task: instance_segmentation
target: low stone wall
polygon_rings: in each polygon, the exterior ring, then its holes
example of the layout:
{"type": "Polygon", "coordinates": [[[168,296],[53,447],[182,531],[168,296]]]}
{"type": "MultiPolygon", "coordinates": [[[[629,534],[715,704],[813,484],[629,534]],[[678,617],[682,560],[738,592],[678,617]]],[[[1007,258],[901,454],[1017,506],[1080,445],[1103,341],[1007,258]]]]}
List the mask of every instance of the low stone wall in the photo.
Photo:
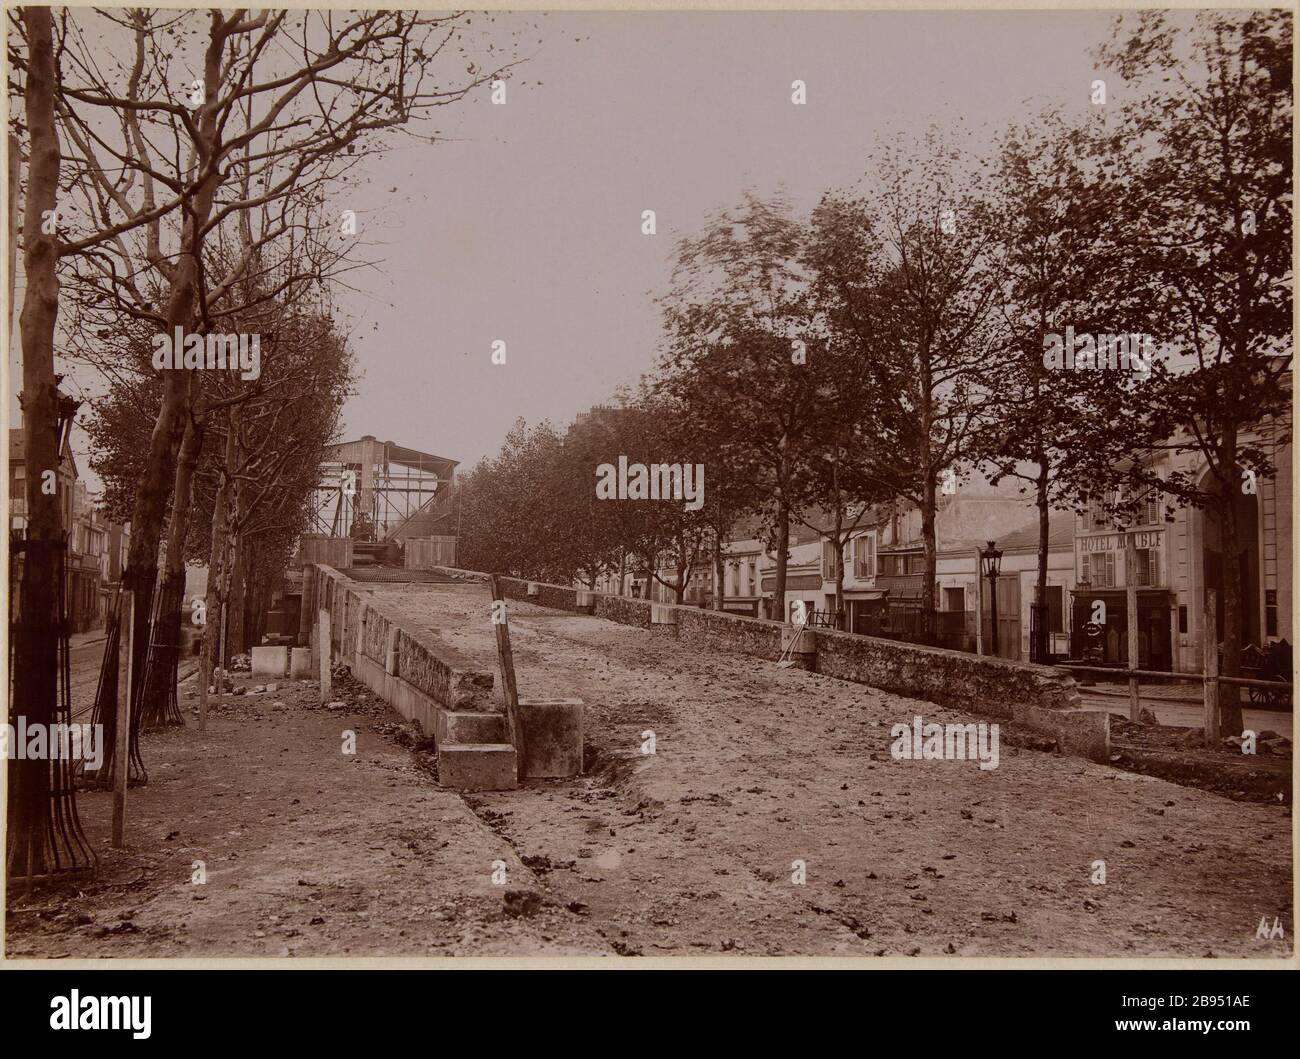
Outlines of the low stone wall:
{"type": "Polygon", "coordinates": [[[1009,721],[1057,739],[1062,750],[1100,762],[1109,762],[1109,714],[1084,710],[1074,677],[1061,669],[821,629],[816,630],[816,672],[974,713],[1009,721]]]}
{"type": "MultiPolygon", "coordinates": [[[[576,588],[555,585],[498,575],[498,583],[504,598],[530,602],[543,607],[577,613],[588,613],[578,606],[576,588]],[[539,592],[534,596],[528,595],[528,586],[536,584],[539,592]]],[[[648,628],[650,624],[650,601],[602,593],[591,593],[594,600],[593,614],[618,623],[648,628]]],[[[448,567],[434,567],[434,571],[462,580],[487,581],[488,574],[448,567]]]]}
{"type": "Polygon", "coordinates": [[[677,614],[677,635],[679,640],[697,647],[735,652],[775,661],[781,657],[781,623],[693,607],[673,607],[677,614]]]}
{"type": "Polygon", "coordinates": [[[646,628],[650,627],[651,603],[646,600],[599,593],[594,596],[595,601],[592,613],[596,616],[622,624],[646,628]]]}
{"type": "MultiPolygon", "coordinates": [[[[816,643],[815,672],[889,692],[1015,723],[1057,740],[1063,751],[1101,762],[1109,762],[1109,714],[1082,709],[1074,676],[1062,669],[822,629],[808,630],[803,635],[816,643]]],[[[653,604],[676,612],[676,626],[656,627],[694,646],[771,660],[780,659],[782,623],[693,607],[653,604]]],[[[650,628],[652,602],[595,592],[593,614],[626,625],[650,628]]],[[[576,611],[576,589],[539,583],[538,595],[529,597],[527,580],[502,577],[498,580],[506,599],[521,599],[558,610],[576,611]]],[[[458,578],[486,580],[487,574],[440,567],[439,571],[458,578]]]]}
{"type": "Polygon", "coordinates": [[[347,663],[358,677],[410,719],[418,720],[427,735],[434,735],[434,710],[499,712],[501,708],[493,696],[494,673],[482,669],[446,643],[429,642],[429,635],[408,629],[403,618],[385,611],[373,601],[373,589],[351,581],[329,566],[318,564],[313,569],[316,599],[320,607],[329,611],[331,619],[331,648],[333,657],[347,663]],[[408,702],[419,706],[412,711],[402,707],[408,702]],[[389,658],[390,642],[395,649],[389,658]]]}

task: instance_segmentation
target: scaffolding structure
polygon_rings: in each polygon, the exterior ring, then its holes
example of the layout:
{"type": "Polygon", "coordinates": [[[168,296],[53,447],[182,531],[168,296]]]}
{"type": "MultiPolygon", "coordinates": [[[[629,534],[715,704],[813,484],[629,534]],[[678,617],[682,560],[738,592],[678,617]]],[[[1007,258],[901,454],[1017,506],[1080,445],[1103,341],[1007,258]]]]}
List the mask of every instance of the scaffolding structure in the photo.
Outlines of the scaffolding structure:
{"type": "Polygon", "coordinates": [[[453,491],[456,461],[367,436],[328,447],[321,463],[317,486],[311,498],[311,532],[360,540],[384,541],[400,535],[402,528],[421,512],[433,509],[453,491]]]}

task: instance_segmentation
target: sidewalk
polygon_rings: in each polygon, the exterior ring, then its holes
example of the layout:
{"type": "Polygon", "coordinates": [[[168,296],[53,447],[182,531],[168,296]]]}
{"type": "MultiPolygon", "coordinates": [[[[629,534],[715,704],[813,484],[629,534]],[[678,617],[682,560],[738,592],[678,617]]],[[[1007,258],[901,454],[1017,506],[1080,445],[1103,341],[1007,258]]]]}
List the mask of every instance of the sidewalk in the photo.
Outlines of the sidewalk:
{"type": "MultiPolygon", "coordinates": [[[[1139,692],[1140,707],[1152,710],[1161,725],[1188,728],[1202,728],[1204,723],[1204,709],[1202,700],[1198,698],[1164,696],[1152,693],[1158,691],[1179,691],[1177,688],[1141,688],[1139,692]]],[[[1127,685],[1099,685],[1092,687],[1081,687],[1082,707],[1091,711],[1117,713],[1127,716],[1130,710],[1127,685]]],[[[1272,730],[1294,739],[1293,712],[1253,708],[1248,702],[1243,702],[1243,723],[1245,728],[1258,732],[1272,730]]]]}

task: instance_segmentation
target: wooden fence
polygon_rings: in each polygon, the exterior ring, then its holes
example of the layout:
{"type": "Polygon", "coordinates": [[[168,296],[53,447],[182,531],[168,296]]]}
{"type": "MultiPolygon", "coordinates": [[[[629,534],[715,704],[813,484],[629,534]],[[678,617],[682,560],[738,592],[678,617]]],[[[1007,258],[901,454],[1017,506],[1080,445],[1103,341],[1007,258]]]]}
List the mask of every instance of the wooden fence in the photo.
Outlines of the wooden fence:
{"type": "Polygon", "coordinates": [[[456,546],[457,538],[453,536],[433,536],[422,538],[408,538],[405,542],[405,568],[410,569],[430,569],[441,566],[452,567],[456,566],[456,546]]]}

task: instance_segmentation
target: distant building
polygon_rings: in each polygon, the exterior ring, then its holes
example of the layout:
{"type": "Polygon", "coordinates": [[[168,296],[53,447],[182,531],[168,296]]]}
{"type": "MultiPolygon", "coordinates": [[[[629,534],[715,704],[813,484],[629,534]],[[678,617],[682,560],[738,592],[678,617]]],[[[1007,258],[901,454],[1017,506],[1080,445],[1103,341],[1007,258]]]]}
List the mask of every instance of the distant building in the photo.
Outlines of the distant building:
{"type": "MultiPolygon", "coordinates": [[[[85,632],[103,625],[112,596],[121,577],[129,544],[129,527],[111,521],[93,505],[84,482],[80,481],[78,467],[69,445],[65,443],[56,477],[56,494],[60,503],[62,523],[67,534],[68,547],[65,563],[67,613],[70,633],[85,632]]],[[[25,439],[21,428],[11,428],[9,438],[10,532],[12,537],[23,538],[27,529],[25,439]]],[[[21,557],[15,557],[14,591],[21,579],[21,557]]]]}
{"type": "MultiPolygon", "coordinates": [[[[1215,592],[1216,641],[1223,641],[1223,562],[1218,521],[1214,511],[1172,505],[1168,496],[1156,495],[1145,503],[1134,524],[1120,532],[1106,515],[1110,497],[1100,497],[1075,523],[1073,545],[1078,582],[1073,597],[1076,658],[1090,645],[1093,655],[1108,663],[1120,663],[1127,658],[1127,585],[1136,584],[1140,668],[1199,673],[1204,666],[1206,593],[1215,592]],[[1096,614],[1102,631],[1087,646],[1079,640],[1079,629],[1096,614]],[[1134,535],[1136,567],[1130,570],[1125,555],[1125,533],[1134,535]]],[[[1243,590],[1239,634],[1244,644],[1293,643],[1292,608],[1293,554],[1291,448],[1276,441],[1269,423],[1242,438],[1242,443],[1257,444],[1270,451],[1277,475],[1256,480],[1244,473],[1235,511],[1243,552],[1239,559],[1243,590]]],[[[1210,474],[1200,453],[1163,454],[1153,468],[1163,478],[1176,471],[1208,490],[1210,474]]]]}

